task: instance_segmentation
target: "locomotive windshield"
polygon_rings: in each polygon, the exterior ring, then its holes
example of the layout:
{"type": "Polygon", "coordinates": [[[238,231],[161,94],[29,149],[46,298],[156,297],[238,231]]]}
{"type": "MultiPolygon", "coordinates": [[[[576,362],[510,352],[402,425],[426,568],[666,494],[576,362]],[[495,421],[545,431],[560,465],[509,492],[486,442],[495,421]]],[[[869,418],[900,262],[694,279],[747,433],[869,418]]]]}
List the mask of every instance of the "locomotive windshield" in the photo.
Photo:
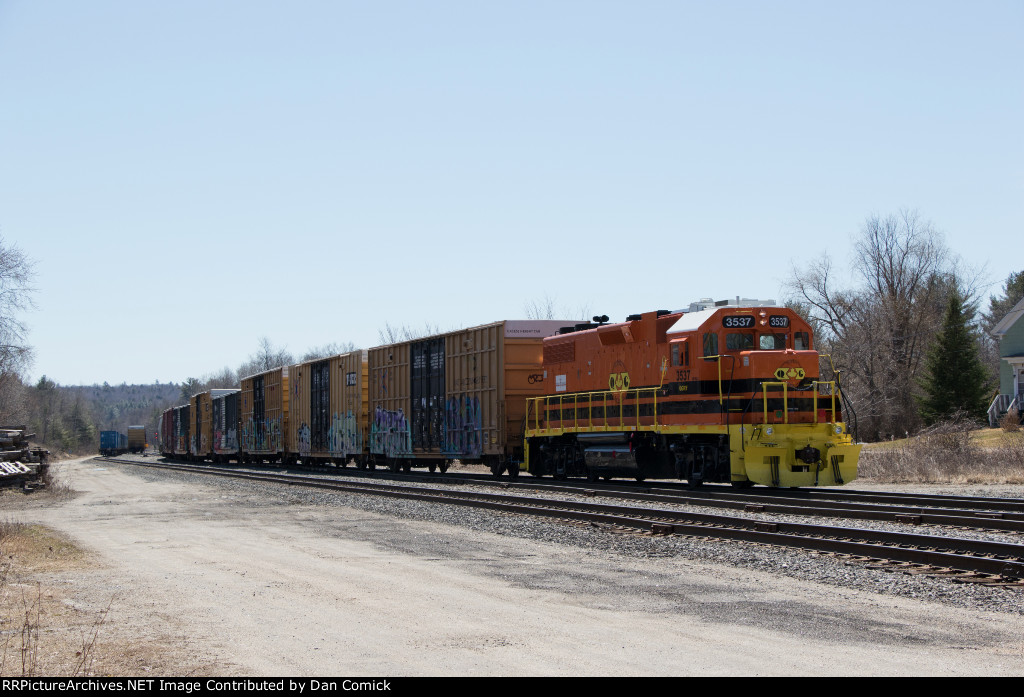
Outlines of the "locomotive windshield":
{"type": "Polygon", "coordinates": [[[759,338],[760,350],[784,350],[786,347],[787,334],[761,334],[759,338]]]}

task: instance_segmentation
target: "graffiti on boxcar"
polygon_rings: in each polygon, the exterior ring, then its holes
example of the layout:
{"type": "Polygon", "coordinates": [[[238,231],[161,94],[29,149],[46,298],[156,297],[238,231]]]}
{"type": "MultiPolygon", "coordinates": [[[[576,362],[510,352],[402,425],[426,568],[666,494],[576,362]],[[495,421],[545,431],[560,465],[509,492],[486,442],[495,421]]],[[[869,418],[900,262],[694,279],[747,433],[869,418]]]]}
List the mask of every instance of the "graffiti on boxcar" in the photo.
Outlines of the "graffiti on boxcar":
{"type": "Polygon", "coordinates": [[[403,410],[392,411],[386,410],[378,406],[375,411],[373,421],[371,425],[371,452],[375,454],[382,454],[392,458],[412,454],[410,427],[403,410]]]}
{"type": "Polygon", "coordinates": [[[328,435],[328,446],[332,454],[344,456],[353,453],[360,453],[362,449],[362,437],[357,418],[351,410],[340,416],[335,412],[332,416],[332,423],[328,435]]]}
{"type": "Polygon", "coordinates": [[[297,430],[297,436],[296,449],[300,456],[309,456],[311,452],[311,431],[309,426],[304,421],[297,430]]]}
{"type": "Polygon", "coordinates": [[[258,429],[253,417],[248,417],[242,429],[242,435],[243,451],[248,452],[278,452],[282,450],[281,425],[281,417],[266,418],[258,429]]]}
{"type": "Polygon", "coordinates": [[[475,396],[464,395],[461,399],[457,397],[452,397],[447,400],[445,414],[443,448],[445,454],[460,455],[466,457],[479,457],[482,453],[482,411],[479,398],[475,396]]]}
{"type": "Polygon", "coordinates": [[[214,433],[214,452],[218,454],[224,454],[237,452],[238,448],[238,437],[237,430],[232,428],[225,431],[217,429],[214,433]]]}

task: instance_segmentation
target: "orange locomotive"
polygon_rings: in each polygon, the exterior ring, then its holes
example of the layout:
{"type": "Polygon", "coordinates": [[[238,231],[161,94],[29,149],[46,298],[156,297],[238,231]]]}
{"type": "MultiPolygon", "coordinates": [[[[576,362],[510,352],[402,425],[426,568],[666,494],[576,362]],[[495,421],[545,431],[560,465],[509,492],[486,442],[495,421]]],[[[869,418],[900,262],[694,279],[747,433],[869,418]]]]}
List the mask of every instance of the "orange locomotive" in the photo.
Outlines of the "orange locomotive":
{"type": "Polygon", "coordinates": [[[737,303],[701,301],[685,311],[657,311],[628,317],[626,322],[607,324],[607,317],[595,318],[596,323],[576,325],[544,340],[543,369],[544,396],[528,400],[524,469],[536,475],[604,477],[679,478],[696,485],[704,481],[790,487],[844,484],[856,478],[859,450],[842,421],[838,380],[819,380],[819,354],[813,349],[812,328],[791,309],[737,299],[737,303]]]}

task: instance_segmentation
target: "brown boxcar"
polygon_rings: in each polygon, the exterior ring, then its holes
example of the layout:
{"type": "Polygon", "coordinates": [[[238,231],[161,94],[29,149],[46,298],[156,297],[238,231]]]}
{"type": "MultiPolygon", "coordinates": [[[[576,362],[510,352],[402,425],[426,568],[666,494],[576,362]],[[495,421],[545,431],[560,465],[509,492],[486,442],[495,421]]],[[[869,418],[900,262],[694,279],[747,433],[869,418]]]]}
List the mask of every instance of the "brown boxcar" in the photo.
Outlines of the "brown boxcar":
{"type": "Polygon", "coordinates": [[[523,457],[523,438],[527,397],[541,395],[544,378],[542,368],[543,339],[568,323],[560,320],[509,320],[375,348],[369,350],[370,435],[368,447],[370,462],[383,462],[393,469],[422,465],[445,470],[449,461],[484,462],[496,475],[507,469],[515,476],[523,457]]]}
{"type": "Polygon", "coordinates": [[[172,438],[173,442],[171,452],[173,457],[187,458],[189,455],[190,431],[190,404],[185,404],[172,408],[173,416],[173,429],[172,438]]]}
{"type": "Polygon", "coordinates": [[[231,459],[239,460],[240,406],[240,390],[236,389],[213,391],[219,393],[211,396],[212,427],[213,435],[212,455],[214,462],[225,462],[231,459]]]}
{"type": "Polygon", "coordinates": [[[343,466],[354,456],[361,465],[368,423],[367,368],[367,351],[361,350],[306,362],[292,367],[289,376],[290,390],[289,441],[304,464],[316,462],[332,462],[343,466]]]}
{"type": "Polygon", "coordinates": [[[244,378],[241,382],[241,424],[240,457],[243,462],[255,461],[285,462],[295,456],[289,436],[289,366],[284,366],[244,378]]]}
{"type": "Polygon", "coordinates": [[[195,394],[190,400],[190,454],[193,459],[203,460],[210,459],[216,459],[213,447],[214,443],[213,399],[238,390],[226,389],[215,389],[195,394]]]}
{"type": "Polygon", "coordinates": [[[174,407],[163,410],[159,420],[158,438],[159,442],[159,450],[164,457],[172,457],[174,447],[174,407]]]}
{"type": "Polygon", "coordinates": [[[127,441],[129,453],[140,453],[144,451],[146,446],[146,427],[141,425],[129,426],[127,432],[127,441]]]}

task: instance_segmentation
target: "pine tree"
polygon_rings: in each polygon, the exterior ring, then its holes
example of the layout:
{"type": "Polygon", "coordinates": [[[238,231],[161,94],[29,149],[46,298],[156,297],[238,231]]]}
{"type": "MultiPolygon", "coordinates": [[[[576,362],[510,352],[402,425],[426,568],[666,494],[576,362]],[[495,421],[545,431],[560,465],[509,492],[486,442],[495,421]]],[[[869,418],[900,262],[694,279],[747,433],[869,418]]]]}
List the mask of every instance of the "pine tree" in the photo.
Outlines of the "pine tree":
{"type": "Polygon", "coordinates": [[[975,312],[967,303],[958,287],[955,283],[950,290],[942,327],[931,346],[926,361],[924,379],[919,382],[925,393],[918,401],[920,414],[927,424],[931,424],[960,410],[975,418],[982,418],[986,412],[989,393],[989,378],[979,355],[977,339],[972,325],[975,312]]]}

